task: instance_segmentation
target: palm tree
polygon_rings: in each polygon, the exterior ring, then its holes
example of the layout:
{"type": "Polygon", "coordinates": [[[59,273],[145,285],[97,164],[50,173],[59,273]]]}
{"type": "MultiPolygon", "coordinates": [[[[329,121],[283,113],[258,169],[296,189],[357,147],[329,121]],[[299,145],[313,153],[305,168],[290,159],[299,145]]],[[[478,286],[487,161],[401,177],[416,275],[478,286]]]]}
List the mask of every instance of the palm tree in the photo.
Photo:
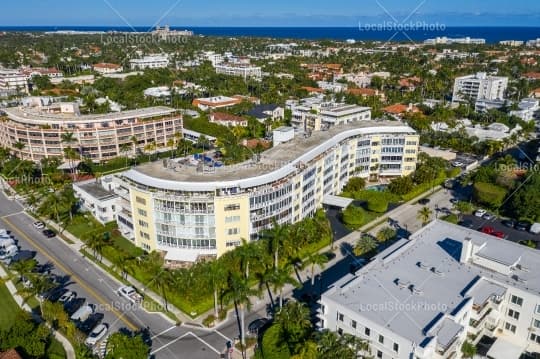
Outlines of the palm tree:
{"type": "Polygon", "coordinates": [[[18,276],[20,277],[24,277],[26,278],[30,276],[35,268],[37,264],[37,261],[33,259],[29,260],[21,261],[14,262],[10,267],[11,270],[17,272],[18,276]]]}
{"type": "Polygon", "coordinates": [[[284,243],[286,238],[288,234],[288,227],[278,224],[276,220],[272,219],[273,226],[269,233],[269,250],[273,253],[274,259],[274,269],[277,273],[279,265],[279,252],[280,246],[284,243]]]}
{"type": "Polygon", "coordinates": [[[222,265],[222,264],[216,261],[214,261],[208,264],[207,269],[206,275],[207,275],[212,286],[214,294],[214,314],[217,319],[219,317],[218,298],[219,291],[223,288],[224,283],[226,279],[226,271],[222,265]]]}
{"type": "Polygon", "coordinates": [[[375,240],[370,236],[363,235],[358,241],[355,246],[353,250],[353,251],[356,256],[360,256],[370,252],[376,249],[377,248],[377,244],[375,240]]]}
{"type": "Polygon", "coordinates": [[[86,244],[93,252],[94,257],[97,258],[97,254],[99,254],[99,259],[101,262],[102,258],[103,249],[109,244],[107,239],[103,233],[99,232],[94,232],[82,237],[87,240],[85,240],[86,244]]]}
{"type": "Polygon", "coordinates": [[[280,311],[283,306],[283,290],[286,285],[290,284],[298,287],[299,283],[291,277],[292,270],[293,270],[291,265],[288,265],[279,269],[273,273],[270,278],[270,283],[274,292],[279,292],[279,305],[280,311]]]}
{"type": "Polygon", "coordinates": [[[23,158],[22,150],[26,147],[26,144],[23,142],[19,141],[15,143],[14,142],[13,147],[18,150],[19,154],[19,158],[23,158]]]}
{"type": "Polygon", "coordinates": [[[432,214],[432,210],[428,207],[424,207],[418,211],[418,213],[417,218],[422,222],[422,226],[424,226],[428,224],[431,218],[432,214]]]}
{"type": "Polygon", "coordinates": [[[169,312],[168,307],[167,292],[173,285],[174,279],[173,272],[167,269],[162,269],[156,273],[149,285],[154,284],[160,291],[164,301],[165,311],[169,312]]]}
{"type": "Polygon", "coordinates": [[[396,236],[396,231],[393,229],[389,227],[383,227],[377,234],[377,240],[383,243],[388,241],[392,239],[396,236]]]}
{"type": "Polygon", "coordinates": [[[177,143],[177,150],[185,157],[191,150],[193,146],[192,143],[187,140],[183,139],[180,139],[177,143]]]}
{"type": "Polygon", "coordinates": [[[131,259],[127,256],[123,254],[122,254],[115,256],[112,258],[113,268],[115,271],[118,271],[123,279],[126,279],[131,266],[131,259]]]}
{"type": "Polygon", "coordinates": [[[245,279],[249,279],[250,262],[258,258],[259,258],[260,252],[258,247],[256,243],[249,243],[244,239],[242,239],[242,243],[240,247],[236,248],[235,253],[240,259],[241,267],[240,269],[245,273],[245,279]]]}
{"type": "Polygon", "coordinates": [[[121,145],[120,144],[119,152],[124,155],[126,163],[125,167],[128,167],[128,162],[129,158],[127,155],[130,151],[132,146],[131,145],[130,143],[125,143],[121,145]]]}
{"type": "Polygon", "coordinates": [[[65,132],[61,134],[61,142],[67,144],[67,147],[63,149],[65,158],[69,160],[70,166],[72,171],[74,171],[73,166],[73,160],[77,158],[77,152],[70,146],[77,141],[73,132],[65,132]]]}
{"type": "Polygon", "coordinates": [[[133,136],[130,138],[133,150],[133,154],[135,158],[137,156],[138,140],[136,136],[133,136]]]}
{"type": "Polygon", "coordinates": [[[155,142],[148,142],[144,148],[145,151],[148,152],[148,159],[150,162],[151,158],[152,153],[153,154],[157,147],[155,142]]]}
{"type": "Polygon", "coordinates": [[[314,287],[315,281],[315,268],[318,267],[321,269],[324,269],[325,265],[328,261],[328,257],[326,255],[318,253],[313,253],[308,256],[306,260],[306,264],[311,267],[311,286],[314,287]]]}
{"type": "Polygon", "coordinates": [[[50,218],[54,218],[57,223],[60,223],[60,216],[64,209],[64,201],[58,193],[50,193],[45,199],[40,207],[38,211],[41,214],[45,215],[50,218]]]}
{"type": "Polygon", "coordinates": [[[275,322],[281,329],[282,337],[288,344],[291,350],[294,351],[296,345],[303,341],[307,334],[311,329],[310,313],[309,309],[304,304],[294,301],[290,301],[276,315],[275,322]]]}
{"type": "Polygon", "coordinates": [[[229,290],[225,294],[225,298],[229,301],[233,301],[239,313],[240,323],[240,335],[242,347],[245,347],[245,309],[250,310],[251,308],[251,304],[250,297],[259,295],[259,292],[251,287],[247,279],[236,273],[232,273],[229,282],[229,290]]]}

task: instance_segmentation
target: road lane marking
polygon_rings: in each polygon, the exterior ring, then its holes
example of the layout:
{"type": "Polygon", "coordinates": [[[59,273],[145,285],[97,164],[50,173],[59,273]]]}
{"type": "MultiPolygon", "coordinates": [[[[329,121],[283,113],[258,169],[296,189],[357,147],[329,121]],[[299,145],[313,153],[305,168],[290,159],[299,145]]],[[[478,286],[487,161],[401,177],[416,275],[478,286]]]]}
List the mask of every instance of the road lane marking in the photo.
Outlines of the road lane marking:
{"type": "Polygon", "coordinates": [[[173,326],[169,328],[151,337],[152,340],[160,336],[165,334],[170,331],[176,328],[177,328],[177,326],[173,326]]]}
{"type": "Polygon", "coordinates": [[[8,214],[1,217],[0,218],[5,219],[9,217],[16,216],[14,215],[19,215],[25,212],[23,211],[18,211],[20,212],[8,214]]]}
{"type": "Polygon", "coordinates": [[[220,356],[221,352],[217,350],[207,342],[202,339],[195,334],[190,332],[194,337],[202,343],[209,347],[211,349],[220,356]]]}
{"type": "Polygon", "coordinates": [[[120,313],[114,306],[109,304],[103,297],[96,292],[79,278],[76,274],[69,270],[58,260],[54,258],[42,247],[35,241],[22,231],[7,218],[1,218],[7,224],[20,236],[25,239],[39,251],[43,255],[52,262],[55,266],[61,270],[67,275],[71,276],[74,281],[78,284],[84,289],[100,303],[104,305],[125,324],[127,325],[129,329],[135,331],[139,329],[139,327],[135,325],[125,318],[124,314],[120,313]]]}
{"type": "Polygon", "coordinates": [[[151,356],[173,344],[178,341],[182,339],[186,336],[189,335],[193,335],[193,333],[191,332],[187,332],[181,336],[158,348],[150,353],[151,356]]]}

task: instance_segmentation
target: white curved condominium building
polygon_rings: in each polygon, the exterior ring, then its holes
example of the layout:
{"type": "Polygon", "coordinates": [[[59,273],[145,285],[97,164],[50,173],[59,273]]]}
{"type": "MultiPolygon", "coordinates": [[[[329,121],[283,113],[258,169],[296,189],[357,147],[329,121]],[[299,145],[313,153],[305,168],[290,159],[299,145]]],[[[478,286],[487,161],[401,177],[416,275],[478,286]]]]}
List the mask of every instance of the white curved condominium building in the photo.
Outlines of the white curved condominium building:
{"type": "Polygon", "coordinates": [[[326,196],[339,194],[351,176],[370,177],[396,177],[410,174],[416,167],[419,137],[412,128],[396,123],[364,121],[342,126],[336,126],[327,131],[316,132],[309,138],[297,138],[264,152],[258,162],[250,161],[239,165],[211,168],[191,159],[147,164],[126,172],[118,177],[122,187],[119,191],[124,207],[117,219],[122,230],[132,232],[136,245],[148,251],[158,250],[166,253],[165,257],[169,264],[183,264],[192,263],[205,257],[215,258],[241,244],[241,239],[254,240],[262,230],[271,226],[274,219],[279,223],[294,223],[312,215],[321,207],[326,196]]]}
{"type": "Polygon", "coordinates": [[[30,106],[2,109],[6,116],[0,118],[0,146],[13,149],[16,142],[24,143],[25,147],[20,151],[16,151],[18,155],[27,160],[38,161],[44,158],[64,156],[64,149],[69,146],[74,149],[84,158],[88,158],[95,162],[109,160],[119,156],[135,154],[136,149],[143,150],[153,143],[152,150],[157,150],[165,147],[182,133],[182,117],[176,110],[166,107],[154,107],[108,114],[90,115],[80,115],[77,103],[56,103],[46,106],[42,106],[38,98],[35,106],[30,106]],[[64,143],[61,135],[68,132],[73,133],[74,143],[64,143]],[[135,138],[137,143],[135,147],[135,138]]]}

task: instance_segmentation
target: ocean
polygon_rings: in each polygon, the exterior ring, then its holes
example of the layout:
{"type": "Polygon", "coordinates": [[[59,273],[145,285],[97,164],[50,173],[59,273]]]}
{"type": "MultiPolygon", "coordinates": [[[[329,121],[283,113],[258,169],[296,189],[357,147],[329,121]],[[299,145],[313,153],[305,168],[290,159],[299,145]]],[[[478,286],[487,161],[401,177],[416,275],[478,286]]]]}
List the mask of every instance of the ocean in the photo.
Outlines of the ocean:
{"type": "MultiPolygon", "coordinates": [[[[430,38],[446,36],[447,37],[460,37],[483,38],[488,43],[497,43],[503,40],[520,40],[525,41],[540,38],[540,27],[447,27],[434,30],[426,29],[419,29],[400,32],[384,30],[363,29],[344,27],[193,27],[171,26],[171,29],[182,30],[193,30],[197,35],[239,37],[247,36],[256,37],[266,37],[279,39],[334,40],[342,40],[353,39],[359,41],[388,41],[391,37],[393,41],[411,41],[420,42],[430,38]]],[[[25,31],[39,32],[62,31],[84,31],[101,32],[114,31],[129,32],[134,30],[128,27],[80,26],[28,26],[12,27],[0,26],[0,31],[25,31]]],[[[135,27],[135,31],[142,32],[149,31],[148,27],[135,27]]]]}

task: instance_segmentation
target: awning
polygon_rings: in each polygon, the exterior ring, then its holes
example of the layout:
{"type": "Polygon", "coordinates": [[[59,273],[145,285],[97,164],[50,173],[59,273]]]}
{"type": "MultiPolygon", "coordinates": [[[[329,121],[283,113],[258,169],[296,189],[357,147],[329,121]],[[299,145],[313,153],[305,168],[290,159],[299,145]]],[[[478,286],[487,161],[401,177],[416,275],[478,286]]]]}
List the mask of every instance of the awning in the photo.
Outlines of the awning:
{"type": "Polygon", "coordinates": [[[524,351],[524,348],[515,345],[501,338],[498,338],[487,353],[487,358],[498,359],[519,359],[524,351]]]}
{"type": "Polygon", "coordinates": [[[342,197],[330,195],[327,195],[323,197],[323,205],[331,206],[333,207],[346,208],[354,202],[354,200],[349,198],[342,197]]]}
{"type": "Polygon", "coordinates": [[[77,160],[76,161],[66,162],[61,165],[56,169],[60,170],[72,170],[77,168],[81,162],[82,161],[77,160]]]}

